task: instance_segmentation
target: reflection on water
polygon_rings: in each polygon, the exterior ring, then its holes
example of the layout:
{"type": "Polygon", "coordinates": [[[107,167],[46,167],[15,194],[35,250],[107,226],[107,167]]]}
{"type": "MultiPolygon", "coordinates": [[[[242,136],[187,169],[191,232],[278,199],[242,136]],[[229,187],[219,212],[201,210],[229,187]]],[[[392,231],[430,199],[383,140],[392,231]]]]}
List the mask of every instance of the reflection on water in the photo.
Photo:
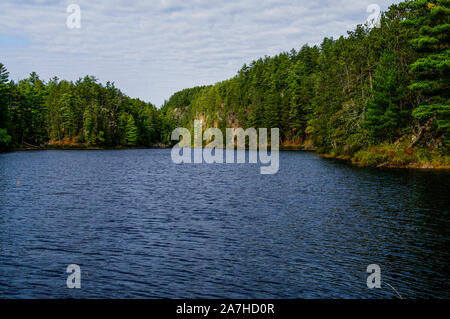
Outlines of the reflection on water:
{"type": "Polygon", "coordinates": [[[396,298],[395,292],[385,283],[380,290],[369,290],[366,285],[368,264],[380,264],[382,273],[382,281],[392,285],[406,298],[450,297],[449,266],[450,173],[442,171],[382,170],[355,167],[302,152],[280,152],[280,172],[273,176],[260,174],[259,165],[175,165],[170,162],[170,150],[126,150],[122,151],[46,151],[0,154],[0,297],[50,298],[63,297],[116,297],[299,298],[396,298]],[[75,263],[82,267],[82,289],[66,289],[66,266],[75,263]]]}

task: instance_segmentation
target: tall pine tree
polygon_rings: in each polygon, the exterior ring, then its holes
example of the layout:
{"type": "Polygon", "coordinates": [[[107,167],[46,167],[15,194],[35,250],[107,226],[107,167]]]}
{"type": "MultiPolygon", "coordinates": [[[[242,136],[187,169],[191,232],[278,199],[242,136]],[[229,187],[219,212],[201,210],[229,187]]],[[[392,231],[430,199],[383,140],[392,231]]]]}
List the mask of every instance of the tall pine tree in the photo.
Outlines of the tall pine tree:
{"type": "Polygon", "coordinates": [[[138,137],[138,130],[135,123],[133,116],[129,115],[126,126],[126,141],[128,146],[135,146],[137,145],[138,137]]]}
{"type": "Polygon", "coordinates": [[[443,135],[445,144],[450,145],[450,138],[449,134],[450,126],[450,98],[449,94],[450,58],[450,0],[435,0],[430,2],[425,0],[406,2],[405,6],[412,11],[412,17],[404,22],[406,24],[414,28],[419,30],[419,36],[411,41],[416,50],[421,53],[421,57],[411,65],[411,71],[416,74],[417,81],[410,85],[410,89],[418,92],[421,96],[421,103],[413,112],[413,116],[418,119],[421,123],[430,123],[434,128],[437,135],[443,135]]]}
{"type": "Polygon", "coordinates": [[[375,71],[373,79],[373,97],[368,103],[367,111],[365,117],[365,124],[371,134],[374,141],[378,142],[394,138],[398,129],[401,119],[407,115],[400,111],[399,102],[406,95],[404,88],[399,84],[398,59],[392,51],[388,50],[382,56],[375,71]]]}
{"type": "Polygon", "coordinates": [[[11,137],[8,133],[7,129],[9,125],[10,118],[9,117],[9,91],[8,78],[9,74],[5,66],[0,62],[0,150],[5,149],[8,147],[11,141],[11,137]]]}

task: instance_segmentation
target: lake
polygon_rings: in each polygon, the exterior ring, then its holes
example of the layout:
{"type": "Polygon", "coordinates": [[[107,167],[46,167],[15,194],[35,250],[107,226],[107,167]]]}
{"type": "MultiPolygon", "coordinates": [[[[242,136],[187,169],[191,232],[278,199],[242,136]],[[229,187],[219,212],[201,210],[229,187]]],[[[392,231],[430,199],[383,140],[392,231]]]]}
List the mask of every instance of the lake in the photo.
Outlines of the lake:
{"type": "Polygon", "coordinates": [[[309,152],[280,152],[280,171],[275,175],[261,175],[258,164],[172,164],[169,149],[134,150],[13,152],[0,155],[0,298],[345,298],[399,298],[391,286],[404,298],[450,298],[450,172],[444,171],[393,170],[354,167],[339,161],[320,158],[309,152]],[[367,269],[371,263],[381,266],[382,289],[367,289],[367,269]],[[68,289],[66,268],[70,263],[81,266],[81,289],[68,289]]]}

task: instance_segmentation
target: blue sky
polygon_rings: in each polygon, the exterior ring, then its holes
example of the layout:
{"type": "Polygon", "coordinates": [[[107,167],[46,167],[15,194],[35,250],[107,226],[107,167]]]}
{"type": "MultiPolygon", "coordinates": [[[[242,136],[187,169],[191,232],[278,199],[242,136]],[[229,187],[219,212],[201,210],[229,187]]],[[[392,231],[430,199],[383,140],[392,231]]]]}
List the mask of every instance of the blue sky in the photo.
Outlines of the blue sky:
{"type": "Polygon", "coordinates": [[[214,83],[234,76],[242,65],[265,55],[272,55],[308,44],[318,44],[326,36],[337,37],[365,22],[369,16],[366,8],[371,4],[378,4],[383,11],[396,0],[289,0],[121,0],[81,1],[36,0],[32,1],[2,0],[0,4],[0,60],[8,69],[11,78],[15,80],[27,77],[30,72],[36,71],[44,81],[54,76],[70,80],[74,80],[87,74],[96,76],[101,82],[112,81],[126,94],[160,105],[175,92],[183,88],[214,83]],[[66,25],[68,5],[74,3],[81,7],[81,29],[69,29],[66,25]]]}

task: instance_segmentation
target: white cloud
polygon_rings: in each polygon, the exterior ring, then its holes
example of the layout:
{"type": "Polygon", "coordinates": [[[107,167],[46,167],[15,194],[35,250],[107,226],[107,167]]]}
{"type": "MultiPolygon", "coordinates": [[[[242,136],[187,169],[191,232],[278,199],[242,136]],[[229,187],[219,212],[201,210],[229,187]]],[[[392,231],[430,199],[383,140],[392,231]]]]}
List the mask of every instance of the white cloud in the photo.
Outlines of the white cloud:
{"type": "MultiPolygon", "coordinates": [[[[264,55],[271,55],[294,48],[300,48],[304,43],[317,44],[326,36],[341,36],[360,23],[364,23],[368,16],[366,9],[374,0],[323,0],[319,1],[299,0],[189,0],[130,0],[98,1],[76,0],[67,1],[47,0],[25,1],[1,0],[0,5],[0,34],[29,40],[28,47],[0,46],[0,61],[7,65],[13,79],[26,77],[31,71],[36,71],[42,78],[47,79],[55,75],[72,81],[87,74],[94,75],[102,81],[112,81],[128,95],[141,98],[159,105],[177,90],[196,85],[213,83],[233,76],[242,65],[264,55]],[[67,15],[66,8],[70,3],[77,3],[81,9],[81,29],[67,29],[66,24],[67,15]]],[[[392,0],[377,1],[383,10],[389,6],[392,0]]]]}

